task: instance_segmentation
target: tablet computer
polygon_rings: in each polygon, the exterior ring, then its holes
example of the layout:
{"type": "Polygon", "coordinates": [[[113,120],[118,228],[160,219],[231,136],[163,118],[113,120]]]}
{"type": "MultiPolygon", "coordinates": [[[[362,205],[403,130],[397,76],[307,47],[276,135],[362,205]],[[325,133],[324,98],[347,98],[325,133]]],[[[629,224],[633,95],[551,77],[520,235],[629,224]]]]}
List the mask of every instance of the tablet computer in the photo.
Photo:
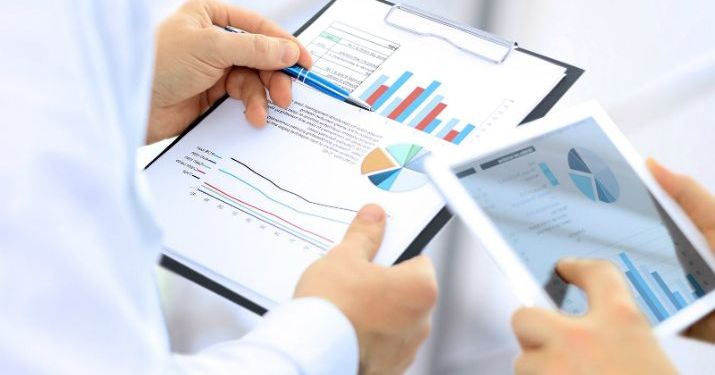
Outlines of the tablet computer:
{"type": "Polygon", "coordinates": [[[510,139],[481,152],[441,160],[434,157],[426,162],[427,171],[455,215],[460,217],[508,278],[518,298],[526,305],[558,308],[579,315],[588,309],[586,297],[582,291],[565,283],[555,274],[555,263],[565,257],[608,259],[621,269],[640,308],[660,335],[680,331],[711,311],[715,305],[715,261],[705,239],[680,208],[661,188],[647,170],[644,161],[599,105],[588,103],[526,125],[513,132],[510,139]]]}

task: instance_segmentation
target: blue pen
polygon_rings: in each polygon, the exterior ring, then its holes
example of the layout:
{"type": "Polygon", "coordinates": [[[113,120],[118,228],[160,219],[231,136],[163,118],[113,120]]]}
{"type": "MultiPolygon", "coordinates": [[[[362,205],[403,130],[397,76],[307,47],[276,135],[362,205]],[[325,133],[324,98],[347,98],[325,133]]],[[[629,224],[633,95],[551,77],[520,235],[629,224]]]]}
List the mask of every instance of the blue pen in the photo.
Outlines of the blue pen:
{"type": "MultiPolygon", "coordinates": [[[[352,97],[348,91],[337,85],[331,82],[325,78],[297,64],[290,67],[282,69],[281,71],[291,77],[332,97],[358,107],[373,112],[373,108],[367,103],[357,98],[352,97]]],[[[239,33],[245,33],[245,31],[240,29],[229,26],[225,26],[223,29],[230,32],[239,33]]]]}

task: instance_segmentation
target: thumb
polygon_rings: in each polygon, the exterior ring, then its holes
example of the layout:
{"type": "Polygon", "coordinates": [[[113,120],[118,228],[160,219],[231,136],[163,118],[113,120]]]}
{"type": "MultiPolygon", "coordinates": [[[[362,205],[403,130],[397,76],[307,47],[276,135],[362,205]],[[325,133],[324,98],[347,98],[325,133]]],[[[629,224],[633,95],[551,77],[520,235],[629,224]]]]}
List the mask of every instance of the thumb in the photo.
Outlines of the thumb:
{"type": "Polygon", "coordinates": [[[298,44],[290,39],[277,37],[273,37],[260,34],[240,33],[231,33],[218,28],[210,28],[215,44],[207,52],[213,54],[214,59],[206,59],[210,61],[214,60],[218,66],[225,69],[235,65],[264,70],[277,70],[294,65],[298,61],[301,52],[298,44]]]}
{"type": "Polygon", "coordinates": [[[349,227],[341,243],[331,252],[350,254],[350,256],[357,256],[371,261],[374,257],[381,244],[384,233],[385,223],[385,215],[384,210],[379,206],[374,204],[370,204],[363,207],[358,213],[349,227]]]}
{"type": "Polygon", "coordinates": [[[635,301],[634,301],[624,277],[617,267],[612,263],[606,260],[591,260],[563,259],[557,263],[557,273],[567,282],[573,284],[584,290],[588,297],[589,307],[591,311],[600,309],[614,301],[623,301],[635,307],[635,301]]]}
{"type": "Polygon", "coordinates": [[[649,158],[647,163],[654,177],[663,188],[681,207],[694,223],[705,235],[711,247],[715,250],[715,198],[705,189],[690,177],[673,173],[658,163],[654,159],[649,158]]]}

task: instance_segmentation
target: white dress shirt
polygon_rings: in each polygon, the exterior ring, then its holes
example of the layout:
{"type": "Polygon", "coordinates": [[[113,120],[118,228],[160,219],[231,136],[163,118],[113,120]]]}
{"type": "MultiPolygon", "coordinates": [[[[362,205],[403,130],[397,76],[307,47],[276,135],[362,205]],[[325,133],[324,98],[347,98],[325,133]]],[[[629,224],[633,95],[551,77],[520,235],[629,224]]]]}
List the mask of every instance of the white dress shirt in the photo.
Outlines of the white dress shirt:
{"type": "Polygon", "coordinates": [[[223,343],[193,355],[173,355],[169,349],[154,276],[161,243],[160,232],[147,205],[142,180],[135,167],[135,150],[145,139],[152,69],[153,29],[144,1],[5,0],[0,7],[0,112],[3,121],[0,142],[0,363],[1,374],[138,374],[142,373],[233,374],[348,374],[357,372],[357,339],[349,320],[329,302],[318,299],[297,300],[270,312],[256,329],[240,340],[223,343]]]}

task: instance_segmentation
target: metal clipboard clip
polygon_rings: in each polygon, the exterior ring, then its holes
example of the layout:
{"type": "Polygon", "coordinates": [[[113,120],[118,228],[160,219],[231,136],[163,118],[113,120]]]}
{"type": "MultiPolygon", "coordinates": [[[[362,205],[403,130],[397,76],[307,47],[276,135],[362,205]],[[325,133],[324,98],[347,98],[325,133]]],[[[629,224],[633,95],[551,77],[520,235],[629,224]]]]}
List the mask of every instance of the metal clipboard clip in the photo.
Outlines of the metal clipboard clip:
{"type": "Polygon", "coordinates": [[[502,64],[516,46],[516,42],[504,38],[467,25],[458,23],[405,4],[397,4],[392,6],[384,18],[384,22],[390,26],[415,34],[426,37],[434,37],[450,44],[460,50],[495,64],[502,64]],[[465,33],[473,37],[464,39],[465,33]]]}

